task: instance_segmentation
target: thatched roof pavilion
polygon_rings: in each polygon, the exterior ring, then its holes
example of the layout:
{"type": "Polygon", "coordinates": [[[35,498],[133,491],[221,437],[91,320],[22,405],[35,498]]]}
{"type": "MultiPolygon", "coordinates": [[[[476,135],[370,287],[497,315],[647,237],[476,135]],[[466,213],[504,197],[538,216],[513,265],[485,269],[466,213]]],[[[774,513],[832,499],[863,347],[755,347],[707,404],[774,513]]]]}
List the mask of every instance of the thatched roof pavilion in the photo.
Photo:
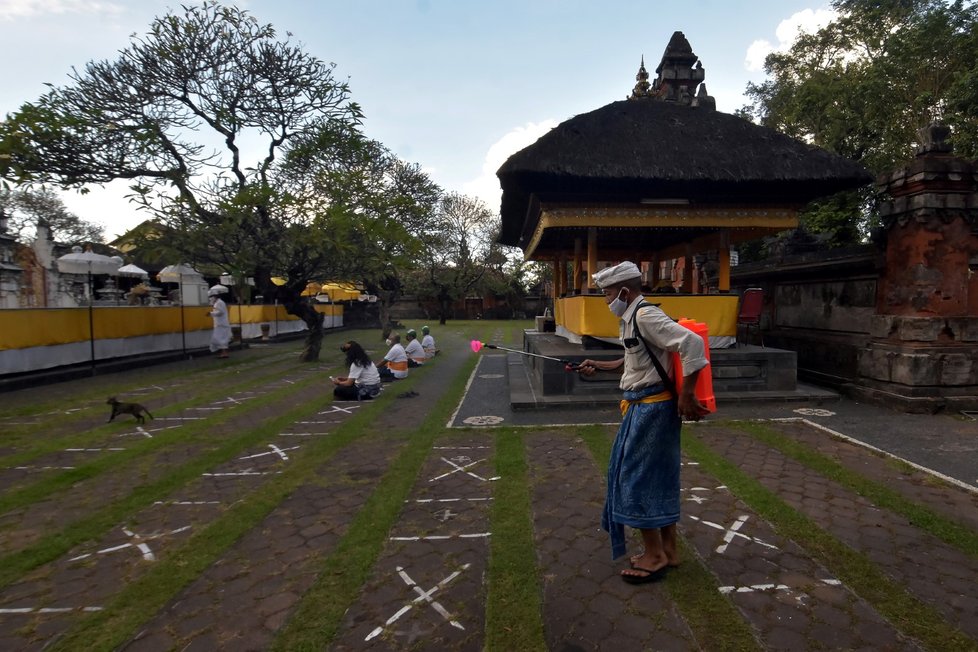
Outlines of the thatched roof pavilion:
{"type": "Polygon", "coordinates": [[[525,246],[537,225],[542,204],[582,204],[667,205],[668,200],[687,200],[690,206],[743,203],[800,206],[816,198],[869,183],[873,177],[860,165],[736,116],[703,107],[647,99],[618,101],[565,121],[531,145],[510,157],[497,172],[502,186],[503,244],[525,246]]]}
{"type": "Polygon", "coordinates": [[[704,85],[705,72],[682,32],[674,32],[651,84],[642,61],[631,97],[566,120],[531,145],[511,156],[497,172],[503,190],[501,244],[521,247],[528,259],[555,261],[555,298],[565,292],[584,294],[599,261],[635,260],[656,263],[666,258],[690,257],[707,250],[718,256],[722,267],[719,291],[729,290],[729,247],[735,243],[797,226],[797,210],[813,199],[870,183],[873,177],[860,165],[734,115],[718,112],[704,85]],[[575,262],[569,276],[563,265],[571,259],[575,262]]]}

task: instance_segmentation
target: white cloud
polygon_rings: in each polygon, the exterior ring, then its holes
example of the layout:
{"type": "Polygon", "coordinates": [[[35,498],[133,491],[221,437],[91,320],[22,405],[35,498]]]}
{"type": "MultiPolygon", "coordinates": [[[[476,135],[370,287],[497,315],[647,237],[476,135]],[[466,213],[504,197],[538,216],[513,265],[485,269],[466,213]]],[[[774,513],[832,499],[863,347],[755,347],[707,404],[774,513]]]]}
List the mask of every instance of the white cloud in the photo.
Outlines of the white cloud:
{"type": "Polygon", "coordinates": [[[509,131],[489,147],[484,160],[480,176],[474,180],[463,183],[461,192],[466,195],[476,197],[484,201],[492,211],[499,211],[501,199],[501,191],[496,172],[509,156],[533,143],[550,130],[557,126],[558,122],[552,118],[536,123],[528,123],[521,127],[517,127],[509,131]]]}
{"type": "Polygon", "coordinates": [[[783,52],[788,50],[801,33],[813,33],[836,18],[837,14],[834,10],[824,9],[805,9],[780,22],[775,33],[778,41],[776,45],[772,45],[769,41],[763,39],[755,40],[748,48],[745,58],[745,67],[748,71],[755,72],[762,70],[764,61],[767,55],[773,52],[783,52]]]}
{"type": "Polygon", "coordinates": [[[123,11],[122,6],[111,2],[104,2],[97,0],[0,0],[0,20],[9,20],[54,14],[58,15],[71,13],[76,14],[94,13],[99,14],[117,14],[123,11]]]}

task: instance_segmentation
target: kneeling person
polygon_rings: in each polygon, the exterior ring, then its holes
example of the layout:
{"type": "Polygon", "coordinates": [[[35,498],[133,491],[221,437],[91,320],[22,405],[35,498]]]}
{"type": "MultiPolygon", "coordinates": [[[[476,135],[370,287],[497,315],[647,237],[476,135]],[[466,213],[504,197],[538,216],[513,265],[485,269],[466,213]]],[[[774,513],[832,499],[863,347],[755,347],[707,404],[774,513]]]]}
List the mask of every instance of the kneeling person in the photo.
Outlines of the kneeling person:
{"type": "Polygon", "coordinates": [[[408,358],[409,367],[414,367],[421,366],[426,359],[426,354],[421,344],[417,339],[416,331],[412,329],[406,332],[406,338],[408,342],[405,351],[408,358]]]}
{"type": "Polygon", "coordinates": [[[401,344],[399,334],[392,333],[386,341],[390,345],[390,349],[383,359],[376,364],[382,381],[390,381],[398,379],[403,379],[408,377],[408,358],[404,348],[401,344]]]}
{"type": "Polygon", "coordinates": [[[339,347],[346,355],[346,361],[350,366],[349,375],[345,377],[333,378],[334,389],[333,393],[334,397],[340,400],[369,400],[376,397],[381,392],[381,379],[377,368],[361,346],[356,341],[348,341],[339,347]]]}
{"type": "Polygon", "coordinates": [[[438,353],[433,336],[431,336],[429,327],[425,324],[422,328],[423,337],[421,343],[427,358],[433,357],[438,353]]]}

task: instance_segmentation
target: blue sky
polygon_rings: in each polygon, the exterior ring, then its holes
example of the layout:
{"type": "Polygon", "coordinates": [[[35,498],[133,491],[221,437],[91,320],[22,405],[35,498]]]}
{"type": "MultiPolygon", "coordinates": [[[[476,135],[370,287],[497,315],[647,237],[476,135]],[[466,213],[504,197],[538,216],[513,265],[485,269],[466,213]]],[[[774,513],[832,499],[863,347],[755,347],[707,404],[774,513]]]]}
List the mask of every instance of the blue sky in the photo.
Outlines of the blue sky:
{"type": "MultiPolygon", "coordinates": [[[[561,121],[625,97],[631,91],[641,56],[652,74],[673,31],[683,31],[706,70],[706,85],[721,111],[733,112],[745,103],[742,93],[748,81],[763,81],[762,54],[791,42],[798,26],[824,22],[828,3],[799,0],[692,0],[682,3],[626,0],[249,0],[235,3],[249,10],[260,22],[273,24],[284,37],[286,30],[313,55],[336,64],[336,77],[349,80],[353,98],[365,111],[364,131],[407,161],[420,163],[444,189],[478,196],[498,211],[498,186],[493,173],[506,158],[561,121]]],[[[152,19],[181,3],[155,0],[0,0],[0,38],[6,52],[19,54],[6,59],[0,93],[0,112],[4,115],[45,92],[44,83],[65,84],[69,70],[96,59],[114,59],[133,33],[145,33],[152,19]]],[[[124,189],[111,187],[85,195],[65,194],[66,204],[83,219],[105,223],[108,239],[143,220],[121,199],[124,189]]]]}

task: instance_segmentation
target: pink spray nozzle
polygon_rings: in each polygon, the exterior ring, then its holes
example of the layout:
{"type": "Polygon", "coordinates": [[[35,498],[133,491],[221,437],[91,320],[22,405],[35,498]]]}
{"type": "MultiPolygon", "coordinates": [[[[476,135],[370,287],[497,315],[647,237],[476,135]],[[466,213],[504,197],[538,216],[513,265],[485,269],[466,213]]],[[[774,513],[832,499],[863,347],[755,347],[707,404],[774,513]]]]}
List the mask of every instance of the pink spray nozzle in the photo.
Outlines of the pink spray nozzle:
{"type": "Polygon", "coordinates": [[[483,343],[478,340],[473,340],[470,342],[470,346],[474,353],[478,353],[483,347],[483,343]]]}

